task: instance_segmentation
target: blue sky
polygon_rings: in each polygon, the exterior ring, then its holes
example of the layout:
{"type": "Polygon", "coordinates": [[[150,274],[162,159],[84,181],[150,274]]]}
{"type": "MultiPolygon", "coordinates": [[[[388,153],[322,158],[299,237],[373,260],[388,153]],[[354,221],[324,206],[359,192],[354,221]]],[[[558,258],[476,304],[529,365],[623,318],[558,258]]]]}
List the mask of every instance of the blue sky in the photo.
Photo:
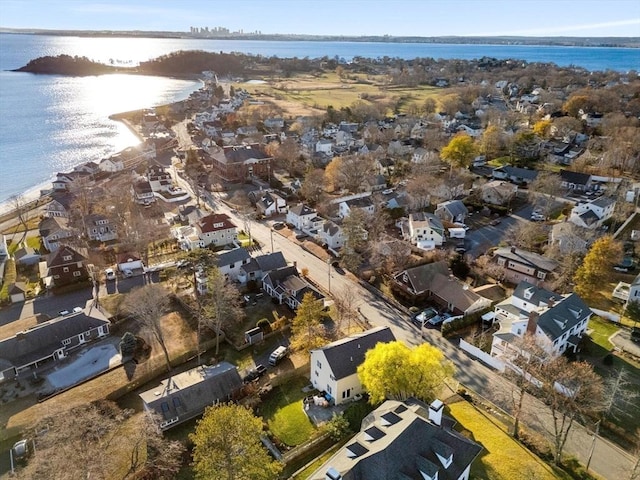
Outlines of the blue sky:
{"type": "Polygon", "coordinates": [[[56,29],[107,30],[149,30],[188,31],[190,26],[209,27],[223,26],[232,30],[257,31],[268,33],[347,35],[440,36],[448,35],[465,36],[519,35],[528,36],[627,36],[640,37],[640,0],[231,0],[223,2],[219,0],[0,0],[0,27],[56,29]]]}

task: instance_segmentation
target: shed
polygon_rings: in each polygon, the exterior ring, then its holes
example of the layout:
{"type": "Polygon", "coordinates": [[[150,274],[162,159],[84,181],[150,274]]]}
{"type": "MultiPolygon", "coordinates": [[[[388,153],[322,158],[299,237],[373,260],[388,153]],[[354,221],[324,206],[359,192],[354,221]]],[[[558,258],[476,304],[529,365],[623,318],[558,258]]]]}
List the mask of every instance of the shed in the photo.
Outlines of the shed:
{"type": "Polygon", "coordinates": [[[249,344],[255,344],[261,342],[264,338],[264,333],[260,327],[256,327],[250,330],[245,331],[245,342],[249,344]]]}
{"type": "Polygon", "coordinates": [[[12,303],[17,303],[25,301],[26,295],[26,284],[22,282],[17,282],[12,285],[9,289],[10,298],[12,303]]]}

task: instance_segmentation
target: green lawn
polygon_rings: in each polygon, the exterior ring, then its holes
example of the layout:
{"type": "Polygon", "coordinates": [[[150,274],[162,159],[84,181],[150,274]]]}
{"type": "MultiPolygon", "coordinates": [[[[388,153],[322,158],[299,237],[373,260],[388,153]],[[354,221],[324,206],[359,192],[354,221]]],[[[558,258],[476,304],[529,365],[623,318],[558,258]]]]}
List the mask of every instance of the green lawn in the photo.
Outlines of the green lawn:
{"type": "Polygon", "coordinates": [[[613,344],[609,341],[609,337],[618,331],[619,329],[615,324],[595,316],[590,319],[588,326],[592,331],[589,335],[595,343],[608,350],[613,349],[613,344]]]}
{"type": "Polygon", "coordinates": [[[448,405],[451,416],[458,421],[457,429],[485,447],[471,467],[471,478],[479,478],[493,480],[507,480],[519,478],[534,478],[538,480],[553,480],[559,478],[568,478],[555,471],[538,457],[517,442],[486,416],[466,401],[462,401],[448,405]]]}
{"type": "Polygon", "coordinates": [[[260,413],[274,436],[283,443],[289,446],[297,446],[310,439],[317,429],[308,418],[303,410],[302,400],[305,395],[301,389],[309,383],[308,378],[298,377],[285,384],[275,388],[261,406],[260,413]]]}

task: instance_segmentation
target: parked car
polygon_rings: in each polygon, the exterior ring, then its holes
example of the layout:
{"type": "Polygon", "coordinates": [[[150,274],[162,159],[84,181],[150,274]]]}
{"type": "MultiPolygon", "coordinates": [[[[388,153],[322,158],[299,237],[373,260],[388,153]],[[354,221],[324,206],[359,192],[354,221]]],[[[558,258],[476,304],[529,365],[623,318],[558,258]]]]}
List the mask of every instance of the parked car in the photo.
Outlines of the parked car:
{"type": "Polygon", "coordinates": [[[490,225],[495,226],[501,223],[501,218],[499,217],[496,218],[490,221],[490,225]]]}
{"type": "Polygon", "coordinates": [[[637,343],[640,343],[640,327],[633,327],[631,331],[631,335],[630,336],[631,340],[637,343]]]}
{"type": "Polygon", "coordinates": [[[419,326],[423,326],[427,321],[436,316],[437,316],[438,312],[434,308],[430,307],[419,313],[411,319],[413,323],[419,326]]]}
{"type": "Polygon", "coordinates": [[[116,275],[114,270],[112,268],[108,268],[106,269],[105,270],[105,274],[106,280],[110,281],[116,279],[116,275]]]}
{"type": "Polygon", "coordinates": [[[343,275],[346,273],[344,269],[340,267],[340,265],[338,261],[334,261],[331,265],[338,274],[343,275]]]}
{"type": "Polygon", "coordinates": [[[253,381],[257,380],[267,372],[267,368],[262,364],[258,364],[254,369],[251,369],[243,379],[243,383],[249,383],[253,381]]]}
{"type": "Polygon", "coordinates": [[[296,240],[301,240],[305,239],[309,237],[310,236],[304,233],[299,233],[295,235],[296,240]]]}
{"type": "Polygon", "coordinates": [[[456,245],[455,250],[458,253],[465,253],[466,251],[466,247],[464,243],[465,242],[460,242],[456,245]]]}
{"type": "Polygon", "coordinates": [[[545,221],[546,219],[546,217],[542,214],[538,212],[532,212],[530,219],[533,221],[545,221]]]}
{"type": "Polygon", "coordinates": [[[279,230],[285,227],[285,224],[282,222],[276,222],[273,224],[273,228],[277,230],[279,230]]]}
{"type": "Polygon", "coordinates": [[[427,321],[427,325],[434,327],[436,327],[440,325],[446,320],[452,316],[450,314],[445,312],[446,313],[439,314],[432,318],[427,321]]]}

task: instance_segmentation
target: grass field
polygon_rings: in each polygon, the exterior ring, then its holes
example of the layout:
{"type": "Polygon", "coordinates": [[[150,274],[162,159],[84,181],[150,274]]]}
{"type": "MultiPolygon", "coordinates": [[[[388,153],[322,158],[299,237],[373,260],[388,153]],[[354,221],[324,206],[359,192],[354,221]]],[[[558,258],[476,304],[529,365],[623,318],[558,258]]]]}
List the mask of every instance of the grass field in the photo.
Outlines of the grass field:
{"type": "Polygon", "coordinates": [[[618,331],[619,329],[616,325],[611,322],[609,322],[598,317],[592,317],[589,322],[588,328],[593,330],[591,331],[590,336],[595,343],[608,350],[613,349],[613,344],[609,341],[609,337],[618,331]]]}
{"type": "Polygon", "coordinates": [[[471,478],[479,478],[491,480],[507,480],[519,478],[528,478],[542,480],[550,480],[568,478],[559,473],[513,439],[495,423],[472,405],[465,401],[461,401],[448,405],[451,414],[458,422],[457,429],[477,442],[481,444],[484,448],[480,455],[473,464],[471,470],[471,478]]]}

